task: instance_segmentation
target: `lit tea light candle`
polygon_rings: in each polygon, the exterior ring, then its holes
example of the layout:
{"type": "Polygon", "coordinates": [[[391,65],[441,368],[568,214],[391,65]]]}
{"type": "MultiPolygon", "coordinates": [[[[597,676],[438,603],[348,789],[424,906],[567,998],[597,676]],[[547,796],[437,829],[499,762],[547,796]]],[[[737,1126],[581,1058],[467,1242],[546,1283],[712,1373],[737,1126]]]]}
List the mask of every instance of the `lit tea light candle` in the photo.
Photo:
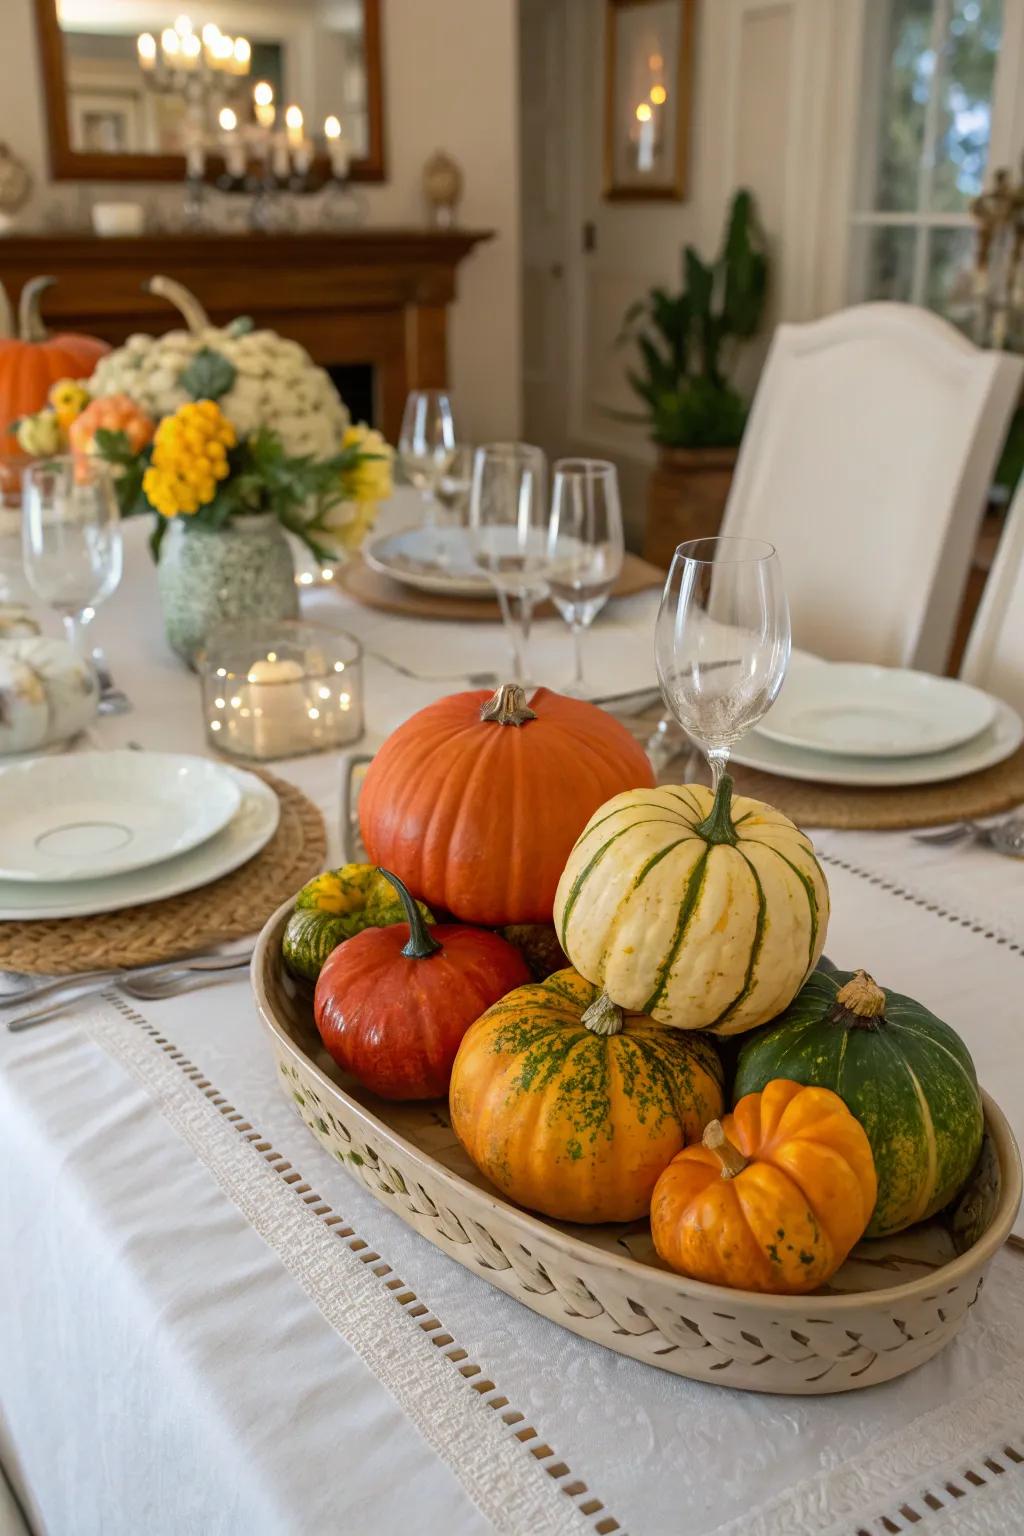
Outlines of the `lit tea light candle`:
{"type": "Polygon", "coordinates": [[[226,753],[258,760],[289,758],[344,745],[358,738],[362,730],[361,664],[358,643],[350,636],[321,625],[284,621],[272,628],[260,624],[224,626],[208,639],[208,650],[200,665],[206,725],[211,743],[226,753]]]}

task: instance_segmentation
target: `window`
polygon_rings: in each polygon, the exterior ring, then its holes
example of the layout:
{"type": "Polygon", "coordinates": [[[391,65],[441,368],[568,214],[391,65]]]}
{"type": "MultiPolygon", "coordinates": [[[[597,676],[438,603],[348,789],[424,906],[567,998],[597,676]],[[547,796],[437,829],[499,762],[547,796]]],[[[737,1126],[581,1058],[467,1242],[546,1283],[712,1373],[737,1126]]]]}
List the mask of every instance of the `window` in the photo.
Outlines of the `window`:
{"type": "Polygon", "coordinates": [[[994,164],[1017,158],[1020,146],[1001,142],[1012,135],[1012,92],[1019,82],[1020,60],[1000,60],[1004,44],[1017,45],[1020,0],[867,0],[860,142],[857,149],[858,174],[851,234],[851,299],[896,299],[925,305],[954,317],[967,306],[975,240],[969,202],[983,189],[991,148],[994,164]]]}

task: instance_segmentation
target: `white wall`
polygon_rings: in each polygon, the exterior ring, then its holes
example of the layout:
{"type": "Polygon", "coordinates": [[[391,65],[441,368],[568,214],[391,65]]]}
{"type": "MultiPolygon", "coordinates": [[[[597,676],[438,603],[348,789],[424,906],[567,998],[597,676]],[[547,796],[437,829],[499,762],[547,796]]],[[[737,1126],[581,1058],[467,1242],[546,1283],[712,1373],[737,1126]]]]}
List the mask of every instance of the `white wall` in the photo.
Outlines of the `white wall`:
{"type": "MultiPolygon", "coordinates": [[[[418,225],[425,221],[420,179],[425,160],[442,147],[461,164],[467,181],[459,220],[467,227],[495,230],[497,238],[476,250],[461,269],[458,300],[451,314],[450,378],[456,392],[466,435],[477,440],[513,436],[519,432],[520,314],[519,193],[517,158],[518,80],[514,0],[383,0],[388,183],[365,188],[372,225],[418,225]]],[[[104,196],[138,196],[152,202],[181,196],[178,191],[151,185],[51,183],[48,178],[45,112],[31,0],[0,0],[0,139],[30,165],[37,186],[22,224],[38,227],[47,208],[84,222],[90,203],[104,196]]]]}

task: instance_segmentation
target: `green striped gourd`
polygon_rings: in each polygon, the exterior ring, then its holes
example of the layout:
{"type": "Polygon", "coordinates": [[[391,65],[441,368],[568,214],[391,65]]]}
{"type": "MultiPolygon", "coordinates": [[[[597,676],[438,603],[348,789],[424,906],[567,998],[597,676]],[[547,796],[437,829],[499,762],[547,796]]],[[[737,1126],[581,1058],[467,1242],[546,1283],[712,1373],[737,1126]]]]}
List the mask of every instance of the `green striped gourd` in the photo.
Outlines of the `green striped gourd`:
{"type": "Polygon", "coordinates": [[[590,1223],[633,1220],[647,1213],[657,1176],[684,1145],[699,1139],[706,1125],[721,1112],[723,1071],[712,1041],[669,1029],[645,1017],[626,1015],[574,970],[568,968],[507,994],[470,1027],[459,1047],[450,1082],[451,1125],[474,1163],[499,1189],[520,1204],[561,1220],[590,1223]]]}
{"type": "Polygon", "coordinates": [[[720,1035],[740,1034],[775,1016],[790,1003],[822,954],[829,913],[828,888],[808,838],[783,814],[762,802],[732,794],[732,780],[725,774],[716,793],[696,785],[637,790],[615,796],[595,813],[574,847],[556,892],[554,919],[560,943],[574,966],[618,1005],[681,1029],[709,1030],[720,1035]]]}
{"type": "Polygon", "coordinates": [[[928,1218],[951,1201],[967,1181],[979,1153],[984,1129],[981,1100],[972,1058],[956,1032],[913,999],[882,989],[864,972],[814,973],[783,1017],[745,1041],[739,1055],[733,1098],[761,1090],[769,1080],[781,1077],[834,1090],[863,1125],[871,1145],[878,1178],[878,1199],[866,1236],[883,1236],[928,1218]]]}

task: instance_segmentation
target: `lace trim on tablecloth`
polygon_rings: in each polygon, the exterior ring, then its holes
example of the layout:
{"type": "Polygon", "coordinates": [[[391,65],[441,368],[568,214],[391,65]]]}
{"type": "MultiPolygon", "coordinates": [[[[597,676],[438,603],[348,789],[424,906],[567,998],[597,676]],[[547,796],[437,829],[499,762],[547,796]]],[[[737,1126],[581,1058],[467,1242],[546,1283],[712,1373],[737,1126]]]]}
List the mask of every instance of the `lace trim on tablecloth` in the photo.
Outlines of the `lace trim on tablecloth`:
{"type": "Polygon", "coordinates": [[[417,1295],[225,1098],[192,1062],[141,1015],[112,993],[79,1018],[85,1033],[141,1083],[168,1121],[306,1292],[328,1322],[370,1368],[497,1531],[512,1536],[610,1535],[622,1529],[601,1503],[466,1354],[417,1295]]]}
{"type": "Polygon", "coordinates": [[[822,864],[834,866],[900,899],[913,903],[941,919],[962,927],[1017,954],[1024,955],[1024,944],[1020,933],[1009,929],[1003,920],[1005,912],[963,911],[963,892],[958,892],[957,910],[948,902],[937,898],[935,889],[929,892],[902,868],[898,880],[883,868],[865,868],[866,860],[852,861],[835,853],[829,853],[816,846],[816,856],[822,864]]]}
{"type": "Polygon", "coordinates": [[[1024,1521],[1008,1524],[1008,1516],[1024,1509],[1024,1384],[1016,1367],[988,1381],[969,1395],[917,1418],[899,1437],[874,1446],[836,1468],[807,1479],[761,1507],[716,1529],[713,1536],[797,1536],[801,1532],[819,1536],[895,1536],[902,1532],[951,1531],[957,1535],[1008,1536],[1024,1531],[1024,1521]]]}

